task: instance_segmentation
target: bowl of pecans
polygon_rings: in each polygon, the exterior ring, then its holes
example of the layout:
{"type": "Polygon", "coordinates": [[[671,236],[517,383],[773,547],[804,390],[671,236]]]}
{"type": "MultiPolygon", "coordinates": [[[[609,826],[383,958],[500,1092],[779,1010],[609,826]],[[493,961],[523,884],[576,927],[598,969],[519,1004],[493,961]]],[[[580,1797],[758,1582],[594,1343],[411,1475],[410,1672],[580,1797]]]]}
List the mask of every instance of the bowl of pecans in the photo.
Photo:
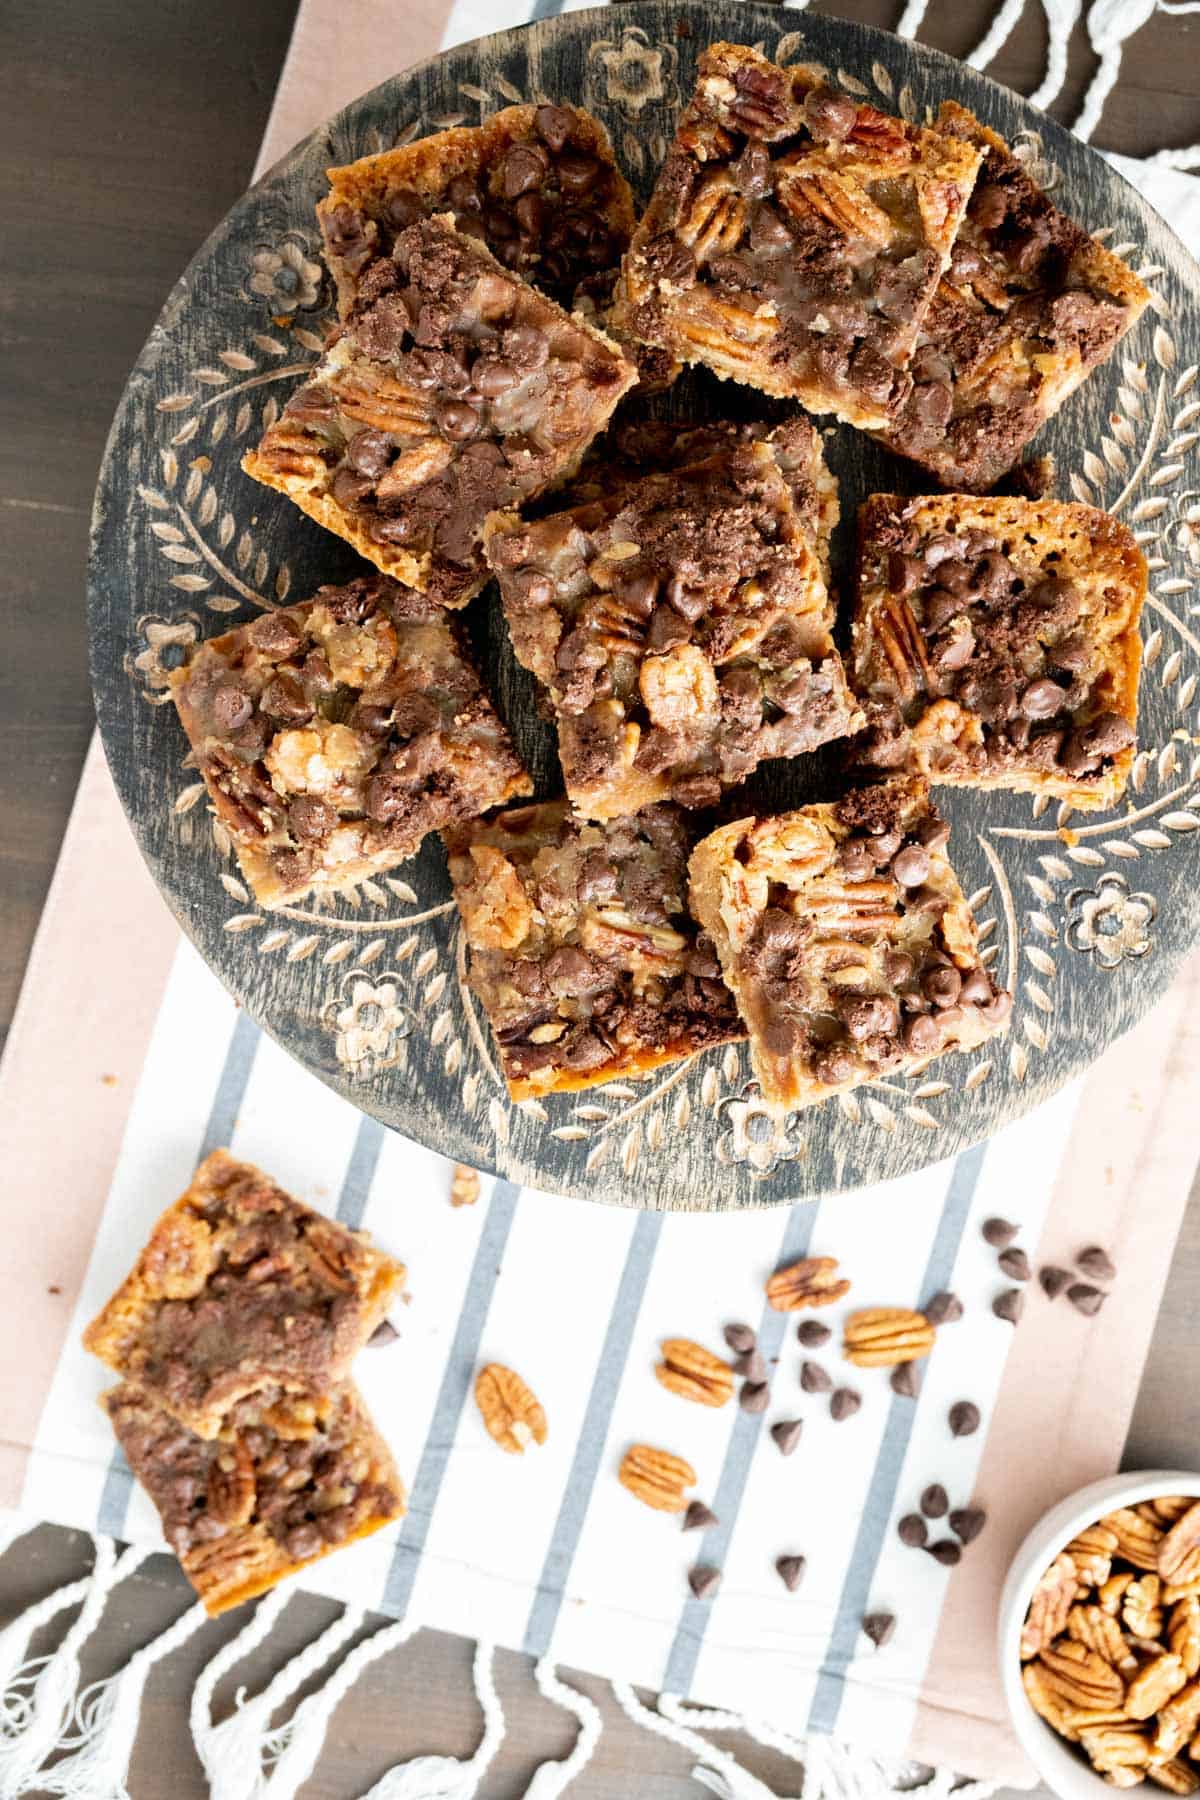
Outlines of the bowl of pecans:
{"type": "Polygon", "coordinates": [[[1149,1471],[1101,1479],[1064,1500],[1034,1527],[1015,1558],[1004,1588],[999,1611],[999,1650],[1004,1691],[1016,1734],[1043,1779],[1057,1794],[1080,1800],[1107,1787],[1131,1787],[1147,1781],[1181,1796],[1200,1792],[1200,1473],[1149,1471]]]}

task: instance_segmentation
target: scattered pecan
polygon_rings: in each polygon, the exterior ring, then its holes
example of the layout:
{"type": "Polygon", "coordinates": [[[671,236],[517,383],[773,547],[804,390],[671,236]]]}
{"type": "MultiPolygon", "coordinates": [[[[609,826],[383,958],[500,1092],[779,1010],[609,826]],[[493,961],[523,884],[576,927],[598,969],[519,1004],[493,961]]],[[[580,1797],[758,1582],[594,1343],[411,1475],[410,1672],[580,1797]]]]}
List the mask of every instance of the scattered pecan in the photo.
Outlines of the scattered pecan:
{"type": "Polygon", "coordinates": [[[480,1191],[480,1177],[477,1171],[465,1164],[455,1163],[450,1188],[450,1205],[455,1208],[473,1205],[477,1202],[480,1191]]]}
{"type": "Polygon", "coordinates": [[[1186,1584],[1200,1577],[1200,1500],[1189,1508],[1170,1528],[1159,1544],[1156,1563],[1157,1571],[1165,1583],[1174,1586],[1186,1584]]]}
{"type": "Polygon", "coordinates": [[[777,1270],[764,1285],[768,1302],[774,1310],[788,1312],[832,1304],[843,1298],[850,1288],[850,1281],[836,1277],[837,1260],[831,1257],[811,1257],[777,1270]]]}
{"type": "Polygon", "coordinates": [[[662,1342],[663,1359],[654,1369],[659,1382],[667,1389],[683,1398],[713,1407],[723,1406],[731,1398],[733,1390],[733,1371],[728,1363],[693,1341],[682,1338],[672,1338],[662,1342]]]}
{"type": "Polygon", "coordinates": [[[618,1473],[619,1480],[636,1498],[654,1509],[675,1513],[683,1511],[686,1505],[686,1489],[696,1484],[696,1473],[690,1464],[669,1452],[646,1445],[638,1444],[630,1447],[623,1458],[618,1473]]]}
{"type": "Polygon", "coordinates": [[[521,1454],[531,1443],[544,1444],[547,1436],[547,1424],[544,1410],[524,1381],[512,1370],[500,1364],[489,1364],[480,1370],[475,1382],[475,1397],[485,1428],[501,1449],[512,1454],[521,1454]]]}
{"type": "Polygon", "coordinates": [[[908,1309],[882,1307],[862,1310],[850,1315],[845,1324],[843,1354],[850,1363],[861,1367],[892,1366],[928,1356],[935,1342],[935,1332],[924,1314],[908,1309]]]}

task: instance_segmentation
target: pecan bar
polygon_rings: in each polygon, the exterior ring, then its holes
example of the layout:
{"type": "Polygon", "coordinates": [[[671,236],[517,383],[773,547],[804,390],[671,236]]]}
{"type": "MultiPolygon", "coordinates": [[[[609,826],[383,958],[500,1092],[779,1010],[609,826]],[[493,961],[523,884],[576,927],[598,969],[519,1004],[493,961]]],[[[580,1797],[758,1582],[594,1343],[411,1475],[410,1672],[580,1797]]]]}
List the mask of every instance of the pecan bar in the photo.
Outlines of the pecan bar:
{"type": "Polygon", "coordinates": [[[959,137],[905,123],[823,85],[811,68],[781,69],[746,47],[719,42],[701,55],[698,82],[625,260],[617,301],[623,330],[681,359],[860,426],[883,428],[907,398],[911,383],[905,371],[923,317],[945,267],[981,157],[980,149],[959,137]]]}
{"type": "Polygon", "coordinates": [[[595,824],[580,820],[559,800],[517,808],[445,833],[451,877],[469,951],[470,981],[492,1023],[510,1093],[516,1100],[638,1075],[665,1062],[743,1035],[711,945],[699,935],[685,908],[687,838],[683,816],[675,806],[657,805],[632,818],[595,824]]]}
{"type": "Polygon", "coordinates": [[[831,635],[832,612],[814,537],[811,542],[769,443],[726,444],[704,461],[652,475],[582,506],[528,524],[512,513],[493,516],[485,530],[485,553],[497,573],[515,655],[549,688],[558,721],[559,749],[567,792],[574,807],[590,819],[618,818],[666,798],[688,807],[709,806],[765,759],[797,755],[856,729],[858,718],[831,635]]]}
{"type": "Polygon", "coordinates": [[[258,1169],[217,1149],[200,1165],[186,1193],[160,1217],[132,1272],[84,1333],[84,1346],[202,1438],[215,1438],[230,1407],[267,1386],[322,1389],[344,1378],[356,1353],[381,1320],[406,1278],[403,1265],[369,1245],[365,1238],[294,1200],[258,1169]]]}
{"type": "Polygon", "coordinates": [[[598,120],[577,106],[512,105],[475,127],[457,127],[327,172],[331,191],[317,206],[327,262],[336,283],[340,314],[351,312],[365,271],[377,258],[390,256],[397,236],[407,227],[435,213],[450,213],[460,231],[482,241],[501,263],[535,283],[566,307],[581,287],[588,296],[608,286],[635,226],[630,186],[616,168],[608,135],[598,120]]]}
{"type": "Polygon", "coordinates": [[[393,867],[414,853],[427,833],[531,791],[531,784],[464,649],[458,624],[432,599],[376,574],[320,590],[312,600],[261,617],[200,646],[189,664],[171,674],[171,691],[196,762],[258,904],[268,909],[296,901],[309,890],[332,893],[393,867]]]}
{"type": "Polygon", "coordinates": [[[877,494],[860,511],[859,584],[853,628],[853,684],[868,716],[860,760],[880,768],[913,767],[936,783],[1008,788],[1060,796],[1085,809],[1111,806],[1123,791],[1134,757],[1141,648],[1138,623],[1147,583],[1145,559],[1127,528],[1102,512],[1081,505],[996,497],[936,496],[911,499],[877,494]]]}
{"type": "Polygon", "coordinates": [[[634,369],[602,332],[558,308],[441,216],[409,226],[398,234],[390,256],[370,264],[340,335],[242,466],[252,477],[288,495],[304,512],[347,541],[384,572],[452,607],[464,604],[488,578],[479,545],[483,520],[495,508],[518,505],[573,474],[584,452],[636,378],[634,369]]]}
{"type": "Polygon", "coordinates": [[[980,961],[974,921],[947,855],[948,829],[932,807],[924,781],[904,777],[852,792],[836,804],[818,804],[774,818],[746,818],[720,828],[697,844],[690,861],[691,910],[711,937],[749,1033],[752,1063],[766,1103],[783,1113],[887,1075],[907,1073],[947,1050],[975,1048],[1005,1024],[1012,1004],[980,961]]]}
{"type": "Polygon", "coordinates": [[[985,160],[956,241],[949,268],[924,319],[911,370],[915,384],[883,442],[919,465],[945,487],[984,493],[1013,465],[1038,428],[1112,351],[1149,303],[1149,291],[1123,262],[1056,207],[1000,138],[955,102],[945,102],[939,112],[939,128],[985,151],[985,160]]]}
{"type": "Polygon", "coordinates": [[[391,1456],[352,1383],[314,1394],[267,1390],[239,1403],[226,1418],[219,1439],[203,1438],[167,1413],[137,1383],[125,1382],[101,1398],[131,1470],[159,1512],[164,1535],[211,1617],[228,1610],[346,1544],[366,1536],[404,1515],[406,1498],[391,1456]]]}

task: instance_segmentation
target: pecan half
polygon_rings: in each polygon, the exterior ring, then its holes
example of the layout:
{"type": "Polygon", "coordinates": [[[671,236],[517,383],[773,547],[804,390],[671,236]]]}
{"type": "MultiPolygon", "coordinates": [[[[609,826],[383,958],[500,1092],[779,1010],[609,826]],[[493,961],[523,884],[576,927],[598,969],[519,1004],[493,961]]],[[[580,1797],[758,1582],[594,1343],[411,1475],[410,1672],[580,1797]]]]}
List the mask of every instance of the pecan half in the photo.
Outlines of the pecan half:
{"type": "Polygon", "coordinates": [[[1067,1552],[1062,1552],[1042,1575],[1034,1589],[1021,1638],[1020,1654],[1023,1661],[1034,1657],[1064,1631],[1076,1594],[1078,1579],[1075,1563],[1067,1552]]]}
{"type": "Polygon", "coordinates": [[[1074,1562],[1081,1581],[1088,1585],[1100,1587],[1109,1579],[1112,1558],[1117,1548],[1117,1534],[1103,1525],[1094,1525],[1085,1529],[1066,1547],[1074,1562]]]}
{"type": "Polygon", "coordinates": [[[1072,1741],[1078,1741],[1079,1734],[1070,1723],[1068,1709],[1052,1686],[1046,1673],[1039,1662],[1027,1662],[1022,1671],[1022,1681],[1026,1694],[1035,1710],[1057,1733],[1072,1741]]]}
{"type": "Polygon", "coordinates": [[[1162,1757],[1172,1757],[1189,1743],[1200,1725],[1200,1683],[1194,1680],[1178,1690],[1172,1698],[1162,1705],[1158,1715],[1154,1741],[1155,1751],[1162,1757]]]}
{"type": "Polygon", "coordinates": [[[455,1208],[472,1205],[477,1202],[480,1191],[480,1177],[477,1171],[465,1164],[455,1163],[450,1188],[450,1205],[455,1208]]]}
{"type": "Polygon", "coordinates": [[[1125,1698],[1125,1711],[1130,1718],[1144,1720],[1151,1717],[1185,1686],[1186,1677],[1181,1658],[1167,1651],[1147,1663],[1129,1685],[1125,1698]]]}
{"type": "Polygon", "coordinates": [[[1168,1761],[1152,1764],[1146,1770],[1147,1777],[1156,1784],[1178,1795],[1189,1796],[1200,1790],[1200,1772],[1177,1757],[1168,1761]]]}
{"type": "Polygon", "coordinates": [[[1149,1641],[1157,1640],[1163,1631],[1163,1612],[1161,1604],[1161,1581],[1157,1575],[1148,1574],[1131,1582],[1125,1591],[1122,1604],[1122,1615],[1126,1628],[1137,1638],[1149,1641]]]}
{"type": "Polygon", "coordinates": [[[1160,1546],[1164,1544],[1166,1535],[1162,1529],[1129,1508],[1122,1508],[1106,1516],[1100,1523],[1116,1537],[1116,1553],[1136,1567],[1145,1570],[1157,1570],[1160,1546]]]}
{"type": "Polygon", "coordinates": [[[1140,1724],[1131,1720],[1100,1727],[1086,1728],[1080,1732],[1080,1742],[1095,1768],[1101,1773],[1110,1774],[1118,1770],[1132,1769],[1139,1772],[1139,1778],[1145,1773],[1152,1753],[1149,1738],[1140,1724]]]}
{"type": "Polygon", "coordinates": [[[697,1480],[695,1471],[689,1463],[669,1452],[648,1445],[638,1444],[630,1447],[623,1458],[618,1473],[618,1478],[631,1494],[651,1508],[674,1513],[684,1511],[686,1503],[686,1489],[693,1486],[697,1480]]]}
{"type": "Polygon", "coordinates": [[[209,1517],[227,1528],[245,1525],[253,1515],[256,1499],[256,1487],[253,1460],[245,1443],[240,1439],[220,1450],[209,1477],[206,1509],[209,1517]]]}
{"type": "Polygon", "coordinates": [[[1172,1608],[1167,1629],[1166,1639],[1169,1649],[1179,1656],[1190,1680],[1200,1673],[1200,1598],[1193,1595],[1177,1601],[1172,1608]]]}
{"type": "Polygon", "coordinates": [[[860,1310],[851,1315],[845,1323],[843,1353],[849,1362],[860,1367],[892,1366],[926,1357],[933,1348],[936,1334],[925,1315],[909,1309],[884,1307],[860,1310]]]}
{"type": "Polygon", "coordinates": [[[1158,1546],[1157,1571],[1165,1582],[1172,1585],[1182,1585],[1200,1577],[1200,1502],[1196,1502],[1171,1527],[1158,1546]]]}
{"type": "Polygon", "coordinates": [[[1097,1605],[1077,1606],[1073,1607],[1068,1617],[1067,1628],[1069,1636],[1097,1653],[1128,1679],[1137,1674],[1139,1663],[1127,1644],[1115,1618],[1097,1605]]]}
{"type": "Polygon", "coordinates": [[[693,1341],[681,1338],[672,1338],[662,1342],[663,1359],[655,1368],[656,1377],[664,1387],[683,1398],[713,1407],[723,1406],[731,1398],[733,1390],[733,1371],[728,1363],[693,1341]]]}
{"type": "Polygon", "coordinates": [[[771,1307],[777,1311],[788,1312],[832,1304],[844,1297],[851,1287],[849,1281],[835,1276],[838,1261],[830,1256],[803,1259],[776,1271],[765,1284],[766,1297],[771,1307]]]}
{"type": "MultiPolygon", "coordinates": [[[[1040,1661],[1051,1688],[1068,1708],[1092,1711],[1119,1707],[1125,1696],[1125,1686],[1120,1676],[1103,1657],[1075,1640],[1067,1639],[1042,1647],[1040,1661]]],[[[1142,1680],[1147,1671],[1136,1679],[1142,1680]]]]}
{"type": "Polygon", "coordinates": [[[1126,1592],[1135,1579],[1132,1571],[1122,1571],[1111,1576],[1100,1585],[1097,1598],[1102,1609],[1115,1617],[1121,1613],[1126,1592]]]}
{"type": "Polygon", "coordinates": [[[524,1381],[512,1370],[500,1364],[489,1364],[480,1370],[475,1382],[475,1398],[485,1427],[492,1438],[508,1454],[521,1454],[531,1443],[544,1444],[547,1436],[547,1422],[544,1410],[524,1381]]]}

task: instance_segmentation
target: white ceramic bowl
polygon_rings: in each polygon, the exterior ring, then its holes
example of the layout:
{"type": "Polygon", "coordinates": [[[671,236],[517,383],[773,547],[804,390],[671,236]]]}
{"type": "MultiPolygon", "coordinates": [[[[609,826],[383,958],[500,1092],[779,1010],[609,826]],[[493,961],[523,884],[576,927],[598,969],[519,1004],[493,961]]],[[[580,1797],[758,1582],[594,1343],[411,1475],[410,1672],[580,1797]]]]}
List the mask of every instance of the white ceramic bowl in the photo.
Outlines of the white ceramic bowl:
{"type": "Polygon", "coordinates": [[[1019,1640],[1034,1586],[1045,1568],[1079,1531],[1114,1510],[1169,1494],[1200,1495],[1200,1473],[1155,1470],[1117,1475],[1097,1481],[1065,1499],[1042,1518],[1025,1539],[1009,1571],[1000,1601],[998,1643],[1002,1680],[1007,1705],[1017,1737],[1045,1783],[1064,1800],[1112,1800],[1114,1789],[1092,1770],[1080,1751],[1055,1733],[1033,1709],[1022,1686],[1019,1640]]]}

